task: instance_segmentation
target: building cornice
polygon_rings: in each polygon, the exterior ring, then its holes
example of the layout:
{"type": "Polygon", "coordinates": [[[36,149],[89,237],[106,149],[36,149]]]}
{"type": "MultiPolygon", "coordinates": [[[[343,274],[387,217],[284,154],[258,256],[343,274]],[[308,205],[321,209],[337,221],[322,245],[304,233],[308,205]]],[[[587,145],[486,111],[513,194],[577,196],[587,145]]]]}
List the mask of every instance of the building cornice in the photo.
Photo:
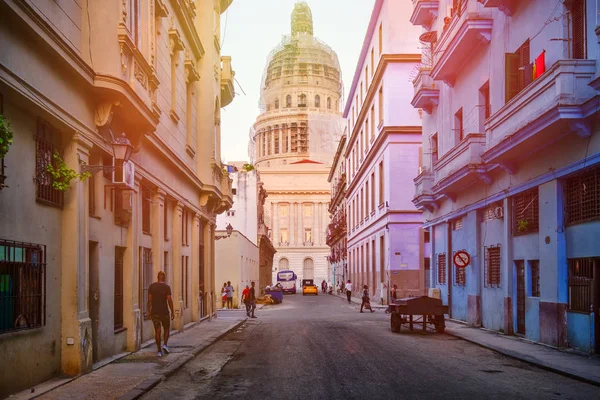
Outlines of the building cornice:
{"type": "MultiPolygon", "coordinates": [[[[379,87],[388,64],[391,63],[419,63],[421,60],[421,54],[383,54],[373,76],[372,81],[367,90],[361,109],[359,110],[357,118],[349,137],[346,153],[346,158],[348,152],[359,133],[361,125],[369,112],[369,107],[365,107],[365,105],[371,104],[379,87]]],[[[349,97],[350,101],[347,106],[343,116],[347,119],[349,107],[352,105],[352,98],[349,97]]]]}
{"type": "Polygon", "coordinates": [[[327,190],[300,190],[282,189],[278,190],[276,189],[272,189],[268,190],[269,196],[278,195],[323,195],[330,196],[331,191],[327,190]]]}
{"type": "Polygon", "coordinates": [[[347,138],[347,136],[345,132],[340,139],[331,167],[330,172],[328,178],[328,182],[331,182],[332,179],[336,169],[339,160],[342,155],[342,151],[346,142],[347,138]]]}

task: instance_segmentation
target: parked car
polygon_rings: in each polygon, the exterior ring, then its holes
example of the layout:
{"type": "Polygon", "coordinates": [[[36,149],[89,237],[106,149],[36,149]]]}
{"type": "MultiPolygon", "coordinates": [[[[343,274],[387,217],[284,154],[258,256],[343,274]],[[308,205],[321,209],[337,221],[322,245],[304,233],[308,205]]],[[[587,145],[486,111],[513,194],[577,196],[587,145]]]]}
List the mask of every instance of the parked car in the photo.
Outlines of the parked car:
{"type": "Polygon", "coordinates": [[[318,295],[318,287],[314,284],[314,280],[312,279],[303,279],[302,282],[302,294],[304,295],[309,294],[313,294],[318,295]]]}

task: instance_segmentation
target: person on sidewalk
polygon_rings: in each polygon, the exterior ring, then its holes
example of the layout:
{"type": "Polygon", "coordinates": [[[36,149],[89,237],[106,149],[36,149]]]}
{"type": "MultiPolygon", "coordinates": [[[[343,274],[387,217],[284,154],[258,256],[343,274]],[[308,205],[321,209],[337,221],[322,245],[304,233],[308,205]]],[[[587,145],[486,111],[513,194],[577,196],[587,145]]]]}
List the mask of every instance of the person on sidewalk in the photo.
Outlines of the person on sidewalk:
{"type": "Polygon", "coordinates": [[[254,280],[253,282],[252,280],[251,285],[251,286],[249,290],[248,299],[250,306],[250,310],[247,315],[251,318],[257,318],[254,314],[256,307],[255,283],[254,280]]]}
{"type": "Polygon", "coordinates": [[[248,285],[246,285],[246,286],[242,293],[242,299],[245,305],[246,310],[246,314],[250,317],[250,308],[249,295],[250,289],[248,285]]]}
{"type": "Polygon", "coordinates": [[[370,299],[367,285],[364,285],[363,287],[362,300],[360,309],[360,313],[363,313],[363,307],[369,310],[370,310],[371,313],[374,312],[370,304],[370,299]]]}
{"type": "Polygon", "coordinates": [[[351,280],[348,280],[346,283],[345,287],[347,299],[348,303],[351,304],[351,299],[352,285],[351,280]]]}
{"type": "Polygon", "coordinates": [[[170,331],[170,320],[174,320],[174,310],[170,286],[165,283],[166,275],[164,271],[159,271],[157,277],[157,282],[152,283],[148,290],[148,311],[155,329],[155,340],[157,347],[157,356],[162,358],[163,352],[169,355],[168,342],[170,331]],[[161,347],[161,325],[164,332],[164,342],[161,347]],[[169,316],[169,309],[170,311],[170,319],[169,316]]]}
{"type": "Polygon", "coordinates": [[[229,280],[226,287],[227,307],[229,309],[233,309],[233,297],[234,289],[229,280]]]}
{"type": "Polygon", "coordinates": [[[227,288],[227,283],[225,282],[221,290],[222,306],[223,309],[227,309],[226,300],[227,302],[227,293],[226,286],[227,288]]]}

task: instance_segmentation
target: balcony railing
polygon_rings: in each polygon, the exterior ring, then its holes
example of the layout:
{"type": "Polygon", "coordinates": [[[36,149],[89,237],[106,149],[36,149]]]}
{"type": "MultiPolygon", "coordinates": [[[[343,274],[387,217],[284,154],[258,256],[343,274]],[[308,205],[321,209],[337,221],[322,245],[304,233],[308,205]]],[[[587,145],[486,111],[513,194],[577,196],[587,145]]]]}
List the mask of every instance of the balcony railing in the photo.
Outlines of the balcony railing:
{"type": "Polygon", "coordinates": [[[414,89],[414,96],[411,102],[412,106],[416,108],[420,108],[424,110],[429,114],[431,114],[433,107],[437,106],[439,101],[439,91],[430,75],[432,69],[428,68],[421,68],[417,76],[413,81],[414,89]]]}
{"type": "Polygon", "coordinates": [[[439,4],[439,0],[413,0],[413,12],[411,16],[410,20],[413,25],[418,25],[422,26],[427,29],[430,29],[432,22],[437,18],[438,14],[439,4]]]}
{"type": "Polygon", "coordinates": [[[514,172],[516,159],[535,152],[566,135],[574,132],[582,137],[589,137],[591,126],[586,117],[595,109],[584,104],[596,95],[595,84],[592,80],[595,74],[596,60],[558,60],[545,73],[526,87],[489,118],[485,122],[485,130],[487,138],[487,149],[482,158],[487,163],[495,163],[509,172],[514,172]]]}
{"type": "Polygon", "coordinates": [[[221,107],[224,107],[230,104],[233,100],[235,96],[234,81],[235,72],[232,70],[231,61],[231,57],[227,56],[222,56],[221,59],[221,107]]]}
{"type": "Polygon", "coordinates": [[[422,209],[425,208],[431,210],[430,206],[434,201],[432,187],[434,183],[434,175],[430,170],[423,168],[420,172],[418,176],[414,179],[415,185],[415,197],[413,198],[413,202],[418,209],[422,209]]]}
{"type": "Polygon", "coordinates": [[[473,57],[474,53],[483,45],[490,43],[493,23],[493,19],[477,12],[479,5],[474,2],[462,1],[458,10],[452,12],[452,16],[447,20],[448,24],[444,28],[436,48],[441,50],[436,51],[437,55],[434,61],[434,66],[431,75],[434,80],[441,80],[453,87],[456,76],[460,73],[461,68],[465,61],[473,57]]]}

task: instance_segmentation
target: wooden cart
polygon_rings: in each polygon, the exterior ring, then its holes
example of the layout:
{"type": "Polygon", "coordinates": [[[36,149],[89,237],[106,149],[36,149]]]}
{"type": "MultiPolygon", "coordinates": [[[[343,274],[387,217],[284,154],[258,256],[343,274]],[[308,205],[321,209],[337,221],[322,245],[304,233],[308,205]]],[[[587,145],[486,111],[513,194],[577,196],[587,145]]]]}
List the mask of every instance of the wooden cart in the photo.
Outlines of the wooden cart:
{"type": "Polygon", "coordinates": [[[448,306],[443,305],[440,299],[433,298],[427,296],[411,297],[396,300],[394,304],[390,304],[391,318],[391,330],[395,333],[399,333],[403,324],[407,324],[412,332],[414,324],[422,324],[422,331],[426,331],[428,324],[432,325],[438,333],[443,333],[445,329],[445,319],[444,314],[448,314],[448,306]]]}

